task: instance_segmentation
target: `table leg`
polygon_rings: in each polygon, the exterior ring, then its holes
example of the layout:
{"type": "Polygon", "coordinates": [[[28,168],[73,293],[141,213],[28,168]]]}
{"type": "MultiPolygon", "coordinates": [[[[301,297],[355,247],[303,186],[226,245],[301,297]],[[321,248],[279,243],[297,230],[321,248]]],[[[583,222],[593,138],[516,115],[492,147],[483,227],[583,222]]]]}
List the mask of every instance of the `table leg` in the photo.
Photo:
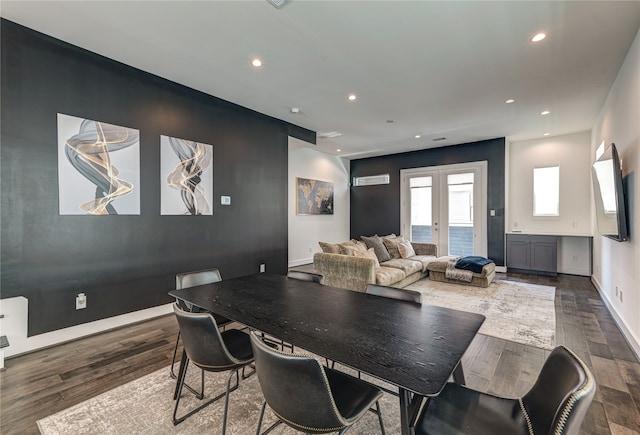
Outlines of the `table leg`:
{"type": "Polygon", "coordinates": [[[465,385],[465,379],[461,361],[460,361],[454,370],[453,375],[453,381],[460,385],[465,385]]]}
{"type": "Polygon", "coordinates": [[[401,431],[402,435],[412,435],[413,431],[410,425],[410,417],[409,413],[410,399],[410,393],[406,390],[402,388],[399,388],[400,411],[400,415],[401,431]]]}

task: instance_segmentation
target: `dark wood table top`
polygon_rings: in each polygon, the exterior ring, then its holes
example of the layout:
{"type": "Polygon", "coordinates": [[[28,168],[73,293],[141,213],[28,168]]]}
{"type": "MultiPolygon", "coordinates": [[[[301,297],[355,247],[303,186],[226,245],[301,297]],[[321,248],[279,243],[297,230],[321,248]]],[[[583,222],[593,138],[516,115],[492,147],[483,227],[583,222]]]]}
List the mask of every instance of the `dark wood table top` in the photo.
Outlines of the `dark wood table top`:
{"type": "Polygon", "coordinates": [[[436,396],[442,389],[485,319],[482,315],[428,305],[418,305],[270,274],[258,274],[170,292],[171,296],[178,298],[284,340],[298,347],[364,372],[422,396],[436,396]]]}

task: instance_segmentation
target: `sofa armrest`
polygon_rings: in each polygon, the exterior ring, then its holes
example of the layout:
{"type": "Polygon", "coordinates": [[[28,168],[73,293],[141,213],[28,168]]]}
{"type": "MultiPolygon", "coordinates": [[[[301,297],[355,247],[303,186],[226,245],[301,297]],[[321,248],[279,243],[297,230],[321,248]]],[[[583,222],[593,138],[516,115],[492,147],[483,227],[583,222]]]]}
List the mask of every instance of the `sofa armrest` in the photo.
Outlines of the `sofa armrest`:
{"type": "Polygon", "coordinates": [[[314,256],[314,270],[324,276],[324,283],[327,285],[357,291],[364,292],[368,283],[376,283],[375,266],[375,259],[327,253],[316,253],[314,256]]]}
{"type": "Polygon", "coordinates": [[[437,257],[437,245],[432,243],[427,243],[411,242],[411,246],[412,245],[417,256],[418,255],[426,255],[433,256],[437,257]]]}

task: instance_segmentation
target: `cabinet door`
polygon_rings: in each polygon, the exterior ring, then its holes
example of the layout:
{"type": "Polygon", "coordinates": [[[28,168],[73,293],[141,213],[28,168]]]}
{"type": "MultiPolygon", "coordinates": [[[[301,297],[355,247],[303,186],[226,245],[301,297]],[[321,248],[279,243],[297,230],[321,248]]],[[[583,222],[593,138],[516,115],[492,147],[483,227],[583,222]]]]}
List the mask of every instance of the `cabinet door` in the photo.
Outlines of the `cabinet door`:
{"type": "Polygon", "coordinates": [[[557,243],[539,242],[532,242],[531,247],[531,270],[550,272],[557,272],[557,243]]]}
{"type": "Polygon", "coordinates": [[[531,248],[529,242],[521,240],[508,240],[507,247],[507,266],[511,268],[522,269],[530,269],[530,258],[531,248]]]}

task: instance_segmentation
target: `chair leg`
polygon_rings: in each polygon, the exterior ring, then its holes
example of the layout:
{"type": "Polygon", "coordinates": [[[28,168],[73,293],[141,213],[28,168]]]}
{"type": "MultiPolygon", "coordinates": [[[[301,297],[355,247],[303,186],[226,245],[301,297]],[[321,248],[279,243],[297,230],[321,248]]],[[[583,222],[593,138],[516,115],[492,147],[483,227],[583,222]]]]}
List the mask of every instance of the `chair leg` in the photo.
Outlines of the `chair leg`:
{"type": "Polygon", "coordinates": [[[378,416],[382,435],[385,435],[385,431],[383,423],[383,421],[380,408],[379,401],[376,401],[376,412],[378,416]]]}
{"type": "Polygon", "coordinates": [[[256,435],[260,435],[260,431],[262,424],[265,411],[266,407],[266,401],[263,401],[262,407],[256,432],[256,435]]]}
{"type": "Polygon", "coordinates": [[[177,392],[177,397],[173,415],[173,422],[174,426],[182,422],[187,418],[225,396],[227,397],[225,408],[225,416],[223,424],[223,434],[226,429],[226,414],[228,407],[228,397],[230,393],[236,390],[239,386],[239,381],[238,374],[239,368],[233,369],[229,375],[226,391],[216,396],[205,403],[190,411],[186,414],[180,417],[177,417],[177,412],[183,387],[187,386],[185,382],[188,360],[186,360],[184,374],[179,380],[180,383],[177,392]],[[234,373],[236,374],[236,383],[232,388],[230,385],[230,381],[234,373]]]}
{"type": "Polygon", "coordinates": [[[237,368],[231,372],[228,377],[226,386],[225,403],[224,413],[223,420],[222,435],[226,435],[226,429],[228,412],[229,398],[230,392],[233,390],[230,390],[230,385],[232,377],[235,372],[236,378],[236,386],[234,389],[238,388],[239,382],[238,375],[239,369],[237,368]]]}
{"type": "Polygon", "coordinates": [[[174,371],[174,367],[176,360],[177,354],[177,350],[179,345],[180,337],[180,333],[179,331],[176,339],[176,343],[174,349],[171,367],[170,370],[170,375],[172,379],[176,379],[178,377],[177,376],[174,371]]]}
{"type": "Polygon", "coordinates": [[[262,406],[259,420],[256,432],[256,435],[265,435],[269,433],[279,425],[283,422],[279,419],[273,424],[264,432],[261,433],[260,431],[263,421],[263,419],[265,411],[267,404],[265,399],[262,406]]]}

